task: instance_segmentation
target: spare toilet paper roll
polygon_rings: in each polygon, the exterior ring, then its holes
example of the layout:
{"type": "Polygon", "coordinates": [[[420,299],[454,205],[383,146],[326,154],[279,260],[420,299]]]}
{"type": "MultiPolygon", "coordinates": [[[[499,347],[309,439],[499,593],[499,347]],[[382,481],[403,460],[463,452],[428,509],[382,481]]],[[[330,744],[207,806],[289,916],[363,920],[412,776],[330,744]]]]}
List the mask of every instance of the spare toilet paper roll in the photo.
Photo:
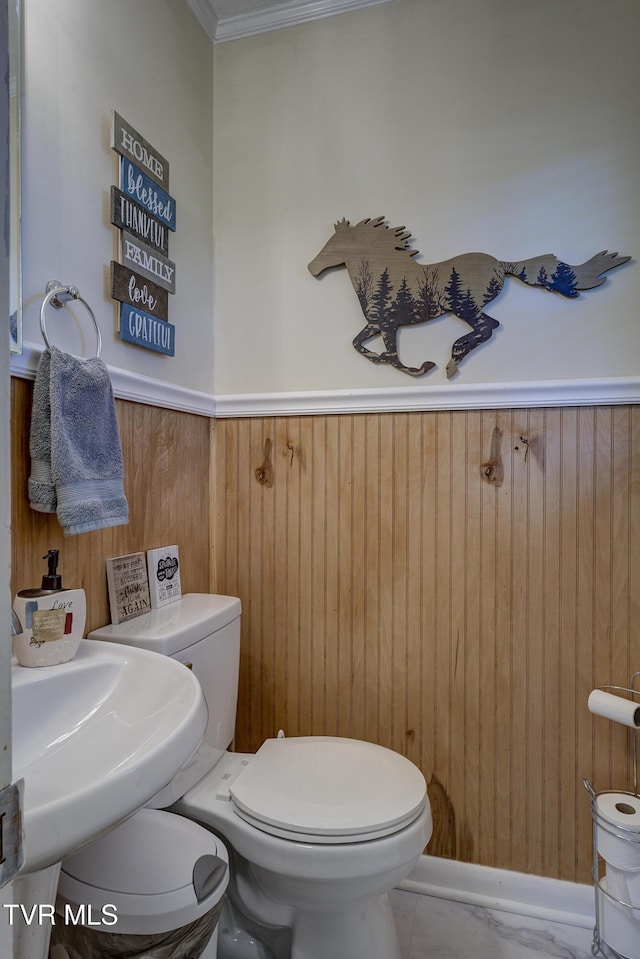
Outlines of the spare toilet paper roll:
{"type": "Polygon", "coordinates": [[[588,700],[588,708],[593,713],[633,728],[640,728],[640,703],[629,700],[603,691],[595,688],[590,694],[588,700]]]}
{"type": "Polygon", "coordinates": [[[630,871],[640,870],[640,799],[625,793],[610,792],[597,795],[598,824],[597,833],[598,852],[607,864],[621,870],[630,871]]]}
{"type": "MultiPolygon", "coordinates": [[[[640,914],[637,910],[630,907],[621,905],[604,895],[600,901],[601,908],[599,916],[600,922],[600,927],[599,931],[601,940],[614,949],[617,955],[627,957],[627,959],[640,959],[640,937],[638,933],[638,923],[640,914]]],[[[602,880],[602,888],[605,893],[612,894],[608,887],[608,876],[602,880]]]]}

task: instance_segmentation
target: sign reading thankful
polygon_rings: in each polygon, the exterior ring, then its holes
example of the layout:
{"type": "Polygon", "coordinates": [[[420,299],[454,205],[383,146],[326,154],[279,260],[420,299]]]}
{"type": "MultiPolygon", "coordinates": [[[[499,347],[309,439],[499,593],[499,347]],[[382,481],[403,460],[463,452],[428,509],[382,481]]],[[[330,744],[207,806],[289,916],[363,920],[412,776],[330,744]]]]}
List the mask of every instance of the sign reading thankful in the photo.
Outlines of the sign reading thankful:
{"type": "Polygon", "coordinates": [[[116,187],[111,186],[111,221],[115,226],[132,234],[165,255],[168,253],[168,228],[116,187]]]}
{"type": "Polygon", "coordinates": [[[120,303],[118,314],[118,331],[121,340],[172,357],[175,353],[175,328],[168,320],[168,293],[175,294],[175,264],[168,258],[169,232],[176,230],[176,203],[169,193],[169,163],[158,151],[114,110],[111,143],[113,150],[120,155],[120,171],[119,186],[111,186],[110,222],[120,230],[121,263],[111,261],[111,296],[120,303]]]}
{"type": "Polygon", "coordinates": [[[412,259],[419,253],[407,247],[411,234],[404,226],[393,228],[386,226],[382,217],[363,220],[353,226],[345,218],[335,224],[334,234],[307,267],[316,278],[328,268],[342,265],[346,267],[367,323],[353,340],[354,348],[373,363],[391,365],[413,376],[425,374],[435,367],[435,362],[425,361],[418,367],[407,366],[398,357],[397,337],[400,327],[423,323],[450,312],[466,323],[471,330],[454,342],[446,371],[449,378],[456,373],[460,362],[475,348],[489,339],[499,323],[486,312],[486,306],[500,294],[507,276],[513,276],[525,283],[574,298],[582,291],[598,287],[605,282],[605,273],[627,262],[631,258],[602,251],[581,265],[571,266],[550,253],[519,261],[499,260],[489,254],[479,253],[464,254],[436,264],[423,264],[412,259]],[[364,345],[380,335],[384,349],[378,354],[364,345]]]}

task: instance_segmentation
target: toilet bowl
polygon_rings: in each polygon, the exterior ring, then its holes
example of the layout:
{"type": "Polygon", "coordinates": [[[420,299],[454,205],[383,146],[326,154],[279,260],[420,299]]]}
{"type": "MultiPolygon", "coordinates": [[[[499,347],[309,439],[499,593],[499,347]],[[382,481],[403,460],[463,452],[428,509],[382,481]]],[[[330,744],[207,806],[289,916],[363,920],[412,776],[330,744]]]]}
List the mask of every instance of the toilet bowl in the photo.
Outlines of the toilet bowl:
{"type": "Polygon", "coordinates": [[[254,755],[228,752],[235,719],[239,649],[240,600],[204,594],[187,594],[180,601],[122,624],[95,631],[91,637],[129,643],[171,655],[191,666],[200,680],[209,708],[209,723],[202,746],[169,785],[151,803],[199,823],[220,836],[230,852],[231,874],[229,888],[235,921],[246,922],[253,935],[225,943],[225,923],[221,921],[218,954],[221,959],[401,959],[387,893],[412,870],[431,836],[432,820],[424,777],[414,764],[396,752],[373,743],[337,737],[279,737],[266,740],[254,755]]]}
{"type": "Polygon", "coordinates": [[[266,926],[287,926],[291,931],[291,957],[346,959],[399,959],[400,955],[387,893],[412,870],[430,837],[432,825],[424,778],[414,765],[396,753],[371,743],[328,737],[268,739],[253,757],[230,754],[173,806],[171,810],[197,821],[227,840],[232,852],[234,901],[245,914],[266,926]]]}

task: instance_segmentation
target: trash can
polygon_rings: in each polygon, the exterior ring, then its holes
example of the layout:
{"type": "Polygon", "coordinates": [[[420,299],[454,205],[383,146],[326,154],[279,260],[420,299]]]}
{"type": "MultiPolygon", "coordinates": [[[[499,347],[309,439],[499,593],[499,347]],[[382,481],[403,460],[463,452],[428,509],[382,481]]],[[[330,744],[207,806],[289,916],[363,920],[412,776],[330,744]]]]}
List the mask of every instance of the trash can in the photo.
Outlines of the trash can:
{"type": "Polygon", "coordinates": [[[62,946],[70,959],[216,959],[217,925],[229,876],[227,851],[220,840],[204,828],[184,818],[161,810],[143,809],[114,830],[62,863],[51,943],[63,956],[62,946]]]}

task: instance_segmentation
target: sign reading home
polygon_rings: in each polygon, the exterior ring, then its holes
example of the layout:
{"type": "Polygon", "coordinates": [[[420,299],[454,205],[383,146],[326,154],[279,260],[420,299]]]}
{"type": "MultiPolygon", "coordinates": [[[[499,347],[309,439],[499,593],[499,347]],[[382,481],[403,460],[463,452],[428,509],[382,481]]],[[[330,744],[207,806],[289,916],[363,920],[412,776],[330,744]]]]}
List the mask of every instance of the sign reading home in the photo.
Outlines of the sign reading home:
{"type": "Polygon", "coordinates": [[[169,164],[165,157],[114,110],[112,120],[111,147],[119,156],[119,183],[111,187],[110,221],[120,232],[120,262],[111,261],[111,297],[119,302],[117,330],[121,340],[167,356],[175,356],[175,328],[168,320],[168,293],[175,294],[175,265],[169,258],[169,231],[176,231],[176,202],[169,194],[169,164]]]}
{"type": "Polygon", "coordinates": [[[141,169],[167,192],[169,188],[169,164],[159,152],[153,147],[114,110],[113,116],[112,137],[111,145],[113,150],[127,158],[141,169]]]}

